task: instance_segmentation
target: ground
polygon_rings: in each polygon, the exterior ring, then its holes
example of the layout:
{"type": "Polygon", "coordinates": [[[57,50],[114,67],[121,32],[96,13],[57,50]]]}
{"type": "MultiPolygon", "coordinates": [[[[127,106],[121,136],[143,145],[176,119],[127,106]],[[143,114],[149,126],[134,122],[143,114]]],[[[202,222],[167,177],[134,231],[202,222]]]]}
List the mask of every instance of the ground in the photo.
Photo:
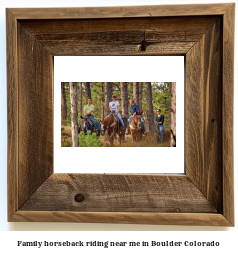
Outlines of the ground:
{"type": "MultiPolygon", "coordinates": [[[[123,146],[126,147],[169,147],[170,145],[170,141],[168,140],[162,143],[156,142],[154,138],[148,134],[146,135],[144,135],[142,141],[137,143],[134,143],[133,145],[131,135],[127,135],[125,136],[125,140],[123,146]]],[[[64,147],[71,147],[71,127],[67,126],[61,126],[61,146],[64,147]]],[[[109,147],[109,141],[104,141],[104,137],[100,135],[99,139],[100,141],[103,145],[103,147],[109,147]]],[[[114,142],[114,146],[116,147],[120,147],[119,141],[118,143],[117,141],[117,137],[114,142]]]]}

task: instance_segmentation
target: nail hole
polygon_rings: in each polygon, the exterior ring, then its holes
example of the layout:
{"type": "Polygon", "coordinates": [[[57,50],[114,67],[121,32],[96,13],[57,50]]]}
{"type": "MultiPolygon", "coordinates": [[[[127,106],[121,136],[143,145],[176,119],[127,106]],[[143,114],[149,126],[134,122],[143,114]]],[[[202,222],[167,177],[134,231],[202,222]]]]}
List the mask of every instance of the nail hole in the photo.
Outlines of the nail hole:
{"type": "Polygon", "coordinates": [[[79,194],[75,195],[75,196],[74,198],[76,202],[82,202],[85,198],[83,194],[79,194]]]}
{"type": "Polygon", "coordinates": [[[216,119],[211,119],[212,122],[216,121],[214,120],[216,119]]]}
{"type": "Polygon", "coordinates": [[[177,208],[176,211],[179,212],[181,211],[177,208]]]}

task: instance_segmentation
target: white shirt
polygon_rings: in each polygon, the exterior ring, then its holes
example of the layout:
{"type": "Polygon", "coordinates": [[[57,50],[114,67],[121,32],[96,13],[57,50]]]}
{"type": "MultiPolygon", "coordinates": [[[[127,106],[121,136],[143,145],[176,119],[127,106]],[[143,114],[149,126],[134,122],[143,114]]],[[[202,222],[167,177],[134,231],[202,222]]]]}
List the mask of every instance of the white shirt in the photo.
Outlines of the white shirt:
{"type": "Polygon", "coordinates": [[[120,106],[119,102],[117,101],[114,102],[114,101],[110,102],[109,105],[110,105],[112,110],[116,112],[115,113],[117,112],[118,108],[118,106],[120,106]]]}

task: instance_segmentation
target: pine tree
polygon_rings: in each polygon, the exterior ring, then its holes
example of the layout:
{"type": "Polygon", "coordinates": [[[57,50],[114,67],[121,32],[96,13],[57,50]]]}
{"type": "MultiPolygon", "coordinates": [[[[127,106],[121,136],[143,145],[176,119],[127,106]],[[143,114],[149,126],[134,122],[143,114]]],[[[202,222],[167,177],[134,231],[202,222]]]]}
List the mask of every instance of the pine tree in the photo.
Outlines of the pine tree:
{"type": "Polygon", "coordinates": [[[66,99],[65,86],[65,82],[61,82],[61,125],[65,125],[65,120],[67,120],[67,108],[66,99]]]}
{"type": "Polygon", "coordinates": [[[101,120],[104,120],[104,116],[105,118],[104,113],[104,106],[105,108],[104,103],[105,99],[104,98],[105,94],[104,96],[104,85],[105,84],[101,83],[101,120]]]}
{"type": "Polygon", "coordinates": [[[77,86],[76,82],[69,82],[70,90],[71,109],[71,119],[72,137],[72,147],[78,147],[78,120],[77,103],[77,86]]]}
{"type": "Polygon", "coordinates": [[[138,104],[141,112],[142,110],[143,112],[142,105],[143,91],[143,82],[139,82],[139,86],[138,93],[139,93],[138,104]]]}
{"type": "Polygon", "coordinates": [[[127,82],[120,82],[121,96],[122,113],[122,115],[126,116],[128,119],[128,91],[127,82]]]}
{"type": "MultiPolygon", "coordinates": [[[[169,110],[169,129],[172,130],[173,134],[176,138],[176,83],[174,82],[170,82],[170,96],[169,103],[170,101],[169,110]]],[[[170,146],[172,147],[174,145],[174,141],[172,137],[170,146]]]]}
{"type": "Polygon", "coordinates": [[[149,127],[151,135],[154,135],[155,134],[154,117],[153,107],[152,98],[152,89],[151,82],[146,82],[146,86],[147,94],[146,92],[147,107],[148,113],[147,113],[148,115],[149,127]]]}
{"type": "Polygon", "coordinates": [[[133,82],[133,99],[137,105],[138,103],[139,105],[139,82],[133,82]]]}
{"type": "Polygon", "coordinates": [[[109,102],[111,102],[112,98],[112,82],[105,82],[105,112],[107,116],[110,113],[109,102]]]}
{"type": "Polygon", "coordinates": [[[85,82],[85,88],[86,102],[88,101],[88,98],[92,98],[91,95],[90,82],[85,82]]]}
{"type": "Polygon", "coordinates": [[[79,112],[80,116],[84,115],[82,113],[82,82],[79,82],[79,112]]]}

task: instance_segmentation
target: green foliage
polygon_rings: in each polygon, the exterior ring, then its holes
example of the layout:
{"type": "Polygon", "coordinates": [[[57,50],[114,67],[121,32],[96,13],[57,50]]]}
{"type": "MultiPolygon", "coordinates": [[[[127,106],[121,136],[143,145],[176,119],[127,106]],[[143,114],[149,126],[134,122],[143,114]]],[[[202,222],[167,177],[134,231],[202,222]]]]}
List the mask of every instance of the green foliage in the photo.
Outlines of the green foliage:
{"type": "MultiPolygon", "coordinates": [[[[162,112],[161,112],[164,116],[164,121],[165,129],[168,129],[169,117],[169,82],[152,82],[152,98],[154,113],[154,120],[157,116],[156,109],[160,108],[162,112]]],[[[95,119],[97,120],[101,119],[101,109],[103,105],[105,109],[105,82],[90,82],[91,94],[92,99],[92,103],[95,107],[95,111],[93,113],[95,119]]],[[[70,101],[70,93],[69,84],[67,81],[65,84],[66,99],[67,107],[67,116],[66,125],[71,126],[71,117],[70,112],[71,108],[70,101]]],[[[145,82],[143,83],[142,102],[143,117],[148,121],[147,111],[146,88],[145,82]]],[[[116,95],[118,100],[121,106],[121,99],[120,82],[112,82],[113,95],[116,95]]],[[[133,82],[127,82],[128,86],[128,100],[133,99],[133,82]]],[[[82,82],[82,109],[86,103],[85,89],[84,82],[82,82]]],[[[78,91],[78,105],[77,107],[79,111],[79,88],[78,91]]],[[[80,118],[81,113],[79,112],[78,115],[78,123],[81,119],[80,118]]],[[[128,111],[129,113],[130,106],[128,102],[128,111]]],[[[120,106],[120,113],[122,113],[122,109],[120,106]]],[[[79,82],[76,83],[79,84],[79,82]]]]}
{"type": "Polygon", "coordinates": [[[79,147],[102,147],[103,145],[99,139],[100,138],[96,136],[96,133],[92,133],[92,136],[91,134],[85,135],[84,134],[82,131],[79,135],[79,147]]]}

